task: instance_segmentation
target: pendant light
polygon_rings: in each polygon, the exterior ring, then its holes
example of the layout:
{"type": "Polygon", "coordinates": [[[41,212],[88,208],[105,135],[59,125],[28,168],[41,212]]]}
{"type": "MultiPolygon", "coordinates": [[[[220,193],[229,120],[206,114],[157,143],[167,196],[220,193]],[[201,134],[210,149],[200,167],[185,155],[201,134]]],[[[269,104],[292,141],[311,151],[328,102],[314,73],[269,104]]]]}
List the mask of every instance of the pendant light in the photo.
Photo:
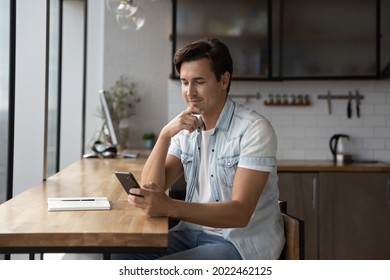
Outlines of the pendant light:
{"type": "Polygon", "coordinates": [[[106,0],[107,9],[114,13],[116,20],[118,24],[123,30],[127,30],[135,27],[135,30],[139,30],[143,26],[145,22],[145,16],[143,10],[139,5],[137,0],[106,0]]]}

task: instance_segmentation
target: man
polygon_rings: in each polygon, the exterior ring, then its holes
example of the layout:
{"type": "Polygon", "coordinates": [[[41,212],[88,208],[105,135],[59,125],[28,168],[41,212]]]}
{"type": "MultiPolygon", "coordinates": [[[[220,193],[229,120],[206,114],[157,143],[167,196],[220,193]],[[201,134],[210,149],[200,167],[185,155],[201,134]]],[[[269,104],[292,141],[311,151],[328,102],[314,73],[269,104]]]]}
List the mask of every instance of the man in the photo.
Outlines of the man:
{"type": "Polygon", "coordinates": [[[128,201],[151,216],[165,216],[180,219],[179,224],[170,230],[167,253],[159,255],[144,255],[143,258],[190,259],[278,259],[284,244],[283,224],[278,204],[278,192],[276,170],[276,136],[268,120],[255,112],[233,102],[228,96],[233,69],[231,56],[227,47],[217,39],[202,39],[178,50],[174,57],[175,66],[180,76],[183,97],[188,107],[162,129],[142,172],[142,189],[132,189],[131,194],[138,194],[144,197],[129,195],[128,201]],[[184,174],[186,185],[186,201],[176,200],[168,197],[164,192],[184,174]]]}

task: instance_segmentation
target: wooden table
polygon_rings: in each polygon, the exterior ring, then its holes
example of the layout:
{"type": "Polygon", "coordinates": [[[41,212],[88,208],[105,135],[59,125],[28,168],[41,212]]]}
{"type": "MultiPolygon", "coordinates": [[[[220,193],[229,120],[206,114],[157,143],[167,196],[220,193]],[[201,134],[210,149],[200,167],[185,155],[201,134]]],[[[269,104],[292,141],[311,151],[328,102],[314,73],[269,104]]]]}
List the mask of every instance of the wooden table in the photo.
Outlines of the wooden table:
{"type": "Polygon", "coordinates": [[[127,203],[127,196],[115,176],[114,171],[131,171],[139,181],[146,156],[135,159],[83,159],[71,165],[53,176],[0,205],[0,253],[87,252],[91,253],[132,252],[153,252],[162,251],[167,246],[168,218],[152,218],[147,216],[140,210],[127,203]],[[112,205],[112,210],[47,212],[47,197],[68,197],[71,196],[107,196],[112,205]]]}

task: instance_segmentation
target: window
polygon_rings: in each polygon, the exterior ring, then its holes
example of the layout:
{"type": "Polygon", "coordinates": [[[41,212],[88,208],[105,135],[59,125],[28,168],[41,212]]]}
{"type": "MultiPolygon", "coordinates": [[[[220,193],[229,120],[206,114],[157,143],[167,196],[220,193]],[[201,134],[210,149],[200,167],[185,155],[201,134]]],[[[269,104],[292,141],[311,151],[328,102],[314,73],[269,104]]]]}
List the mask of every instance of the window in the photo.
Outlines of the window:
{"type": "MultiPolygon", "coordinates": [[[[13,178],[15,158],[15,133],[14,135],[15,127],[15,61],[16,49],[15,41],[17,29],[15,25],[16,19],[16,2],[7,0],[0,0],[0,34],[2,35],[0,39],[0,145],[1,149],[0,164],[0,204],[10,198],[12,195],[15,183],[13,178]]],[[[50,0],[47,2],[49,10],[47,14],[48,18],[47,22],[49,25],[47,37],[48,42],[47,61],[47,75],[46,79],[47,87],[47,114],[45,122],[47,122],[46,157],[45,169],[43,179],[54,174],[58,169],[59,109],[60,67],[60,40],[61,0],[50,0]]]]}
{"type": "Polygon", "coordinates": [[[49,26],[48,71],[47,81],[48,85],[47,100],[47,107],[46,124],[47,128],[46,141],[46,162],[44,179],[57,172],[59,168],[59,122],[60,116],[59,111],[60,93],[60,68],[61,64],[60,55],[61,48],[60,47],[61,43],[60,22],[61,17],[60,0],[51,0],[50,3],[49,26]]]}
{"type": "Polygon", "coordinates": [[[8,153],[10,152],[9,145],[9,122],[10,102],[9,98],[10,94],[9,86],[10,82],[10,77],[9,73],[10,65],[10,21],[11,1],[7,0],[0,0],[0,34],[2,34],[0,40],[0,145],[1,149],[0,164],[0,203],[1,203],[7,200],[8,179],[10,175],[8,173],[8,153]]]}

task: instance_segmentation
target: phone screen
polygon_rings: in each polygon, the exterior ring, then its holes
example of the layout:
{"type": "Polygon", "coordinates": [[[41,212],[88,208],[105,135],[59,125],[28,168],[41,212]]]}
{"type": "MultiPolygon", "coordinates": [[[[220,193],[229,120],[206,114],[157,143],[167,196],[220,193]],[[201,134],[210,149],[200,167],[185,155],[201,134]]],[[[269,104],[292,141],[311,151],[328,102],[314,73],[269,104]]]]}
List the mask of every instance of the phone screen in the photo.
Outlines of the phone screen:
{"type": "MultiPolygon", "coordinates": [[[[140,187],[137,181],[131,172],[120,172],[116,171],[115,174],[117,178],[120,182],[127,194],[130,194],[130,189],[133,188],[140,188],[140,187]]],[[[134,195],[136,194],[132,194],[130,195],[134,195]]],[[[141,195],[137,195],[135,196],[139,196],[141,195]]]]}

